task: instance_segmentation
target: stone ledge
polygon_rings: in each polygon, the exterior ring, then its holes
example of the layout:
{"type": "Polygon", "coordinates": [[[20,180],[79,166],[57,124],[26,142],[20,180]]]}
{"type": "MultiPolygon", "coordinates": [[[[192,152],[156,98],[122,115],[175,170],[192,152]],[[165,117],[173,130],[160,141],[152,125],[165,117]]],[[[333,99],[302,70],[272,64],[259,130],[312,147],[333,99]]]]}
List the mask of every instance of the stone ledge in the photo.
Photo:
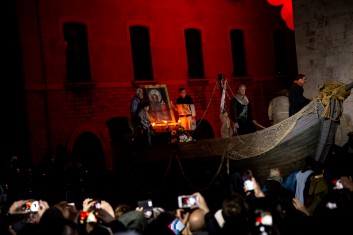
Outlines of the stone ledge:
{"type": "Polygon", "coordinates": [[[69,83],[66,83],[65,86],[66,88],[71,89],[92,89],[96,87],[96,82],[73,82],[69,83]]]}
{"type": "Polygon", "coordinates": [[[209,83],[209,79],[188,79],[187,81],[188,85],[192,86],[199,85],[207,85],[209,83]]]}
{"type": "Polygon", "coordinates": [[[137,88],[142,86],[149,85],[158,85],[159,83],[158,81],[148,80],[149,81],[145,80],[147,81],[134,81],[133,80],[132,85],[137,88]]]}

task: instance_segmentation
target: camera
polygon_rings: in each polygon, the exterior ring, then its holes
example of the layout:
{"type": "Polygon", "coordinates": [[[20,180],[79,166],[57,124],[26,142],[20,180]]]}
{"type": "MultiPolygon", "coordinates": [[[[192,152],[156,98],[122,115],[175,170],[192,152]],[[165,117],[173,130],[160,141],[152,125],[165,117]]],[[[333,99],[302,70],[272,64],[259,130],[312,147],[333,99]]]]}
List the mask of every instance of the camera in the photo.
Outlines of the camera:
{"type": "Polygon", "coordinates": [[[101,201],[99,200],[95,200],[93,204],[94,209],[98,209],[98,210],[102,208],[101,201]]]}
{"type": "Polygon", "coordinates": [[[270,211],[268,211],[260,209],[256,209],[255,212],[255,227],[257,231],[255,232],[259,232],[261,234],[272,234],[273,219],[270,211]]]}
{"type": "Polygon", "coordinates": [[[250,191],[254,190],[254,183],[252,182],[252,178],[253,176],[251,170],[247,170],[243,172],[242,177],[244,184],[245,191],[250,191]]]}
{"type": "Polygon", "coordinates": [[[90,211],[94,210],[98,210],[102,208],[101,201],[102,200],[95,199],[97,200],[92,200],[89,202],[90,206],[88,210],[90,211]]]}
{"type": "Polygon", "coordinates": [[[90,223],[93,224],[99,223],[103,222],[98,218],[98,211],[93,210],[91,211],[80,212],[79,219],[79,223],[82,224],[90,223]]]}
{"type": "Polygon", "coordinates": [[[256,209],[255,212],[256,218],[255,225],[258,226],[261,224],[264,225],[268,226],[272,226],[273,222],[272,215],[270,211],[265,211],[261,209],[256,209]]]}
{"type": "Polygon", "coordinates": [[[197,196],[191,195],[181,195],[183,196],[178,196],[178,204],[179,208],[193,208],[198,207],[197,203],[195,202],[198,200],[197,196]]]}
{"type": "Polygon", "coordinates": [[[27,212],[38,212],[39,206],[39,202],[37,201],[30,201],[26,202],[26,203],[22,205],[21,210],[27,212]]]}
{"type": "Polygon", "coordinates": [[[149,200],[138,201],[138,207],[142,207],[143,209],[143,211],[145,218],[150,219],[150,218],[154,218],[153,208],[153,204],[151,199],[147,199],[149,200]]]}
{"type": "Polygon", "coordinates": [[[250,191],[254,190],[254,184],[251,180],[248,180],[244,181],[244,187],[246,191],[250,191]]]}
{"type": "Polygon", "coordinates": [[[343,189],[343,186],[340,180],[341,179],[336,179],[338,180],[333,180],[332,182],[334,186],[333,189],[343,189]]]}
{"type": "Polygon", "coordinates": [[[85,224],[86,222],[86,220],[89,214],[89,212],[88,211],[82,212],[84,211],[80,212],[79,217],[79,223],[81,224],[85,224]]]}
{"type": "Polygon", "coordinates": [[[99,217],[99,211],[102,207],[101,202],[100,200],[93,200],[89,202],[92,203],[88,210],[89,211],[84,211],[80,212],[79,219],[79,223],[82,224],[89,223],[93,224],[98,223],[102,223],[102,221],[99,217]]]}

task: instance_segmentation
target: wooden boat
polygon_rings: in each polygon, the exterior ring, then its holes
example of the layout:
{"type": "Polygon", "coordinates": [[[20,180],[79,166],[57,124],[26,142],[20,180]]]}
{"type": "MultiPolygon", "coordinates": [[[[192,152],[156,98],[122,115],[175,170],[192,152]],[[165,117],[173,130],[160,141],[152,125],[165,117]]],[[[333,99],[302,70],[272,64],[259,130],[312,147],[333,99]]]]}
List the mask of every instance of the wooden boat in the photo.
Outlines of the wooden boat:
{"type": "MultiPolygon", "coordinates": [[[[328,83],[320,88],[320,93],[318,97],[314,99],[298,113],[283,121],[277,124],[254,133],[243,135],[224,138],[208,139],[175,144],[167,143],[155,146],[148,149],[132,147],[127,152],[130,163],[145,166],[152,158],[156,161],[169,161],[170,158],[175,158],[179,164],[188,160],[193,161],[198,161],[199,167],[206,163],[215,167],[213,169],[216,176],[224,167],[228,171],[240,171],[246,169],[251,169],[258,180],[261,181],[265,180],[271,168],[275,167],[279,167],[284,177],[285,176],[303,167],[305,158],[310,156],[319,161],[324,162],[327,155],[334,141],[336,131],[342,112],[342,103],[350,94],[353,84],[333,83],[328,83]]],[[[201,169],[194,168],[190,171],[200,171],[201,169]]]]}

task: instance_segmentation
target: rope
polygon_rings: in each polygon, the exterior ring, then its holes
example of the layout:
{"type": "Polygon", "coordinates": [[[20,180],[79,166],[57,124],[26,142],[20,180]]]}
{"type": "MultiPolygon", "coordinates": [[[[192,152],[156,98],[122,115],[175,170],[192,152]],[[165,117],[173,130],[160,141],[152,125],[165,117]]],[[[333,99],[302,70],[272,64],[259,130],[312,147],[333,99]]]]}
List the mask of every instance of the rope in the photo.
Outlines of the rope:
{"type": "Polygon", "coordinates": [[[235,96],[231,89],[229,88],[231,93],[233,97],[235,96]]]}
{"type": "MultiPolygon", "coordinates": [[[[180,160],[177,154],[175,153],[170,157],[167,168],[160,184],[156,189],[151,191],[147,191],[142,189],[143,187],[140,183],[139,184],[134,176],[133,171],[130,166],[130,164],[127,164],[128,169],[131,177],[132,178],[135,185],[139,191],[145,194],[149,194],[151,195],[155,194],[161,190],[167,179],[167,177],[171,167],[173,158],[175,157],[178,163],[181,173],[182,174],[184,178],[195,191],[204,191],[210,188],[216,179],[220,172],[222,168],[224,159],[224,156],[223,156],[215,174],[212,178],[211,180],[205,188],[201,188],[194,186],[186,175],[186,174],[183,168],[180,160]]],[[[229,158],[228,161],[229,163],[229,158]]]]}
{"type": "MultiPolygon", "coordinates": [[[[245,145],[238,134],[236,138],[227,138],[225,143],[222,144],[223,151],[221,161],[216,172],[209,183],[205,188],[199,188],[193,185],[186,175],[178,155],[174,152],[172,156],[170,157],[167,169],[162,179],[160,186],[159,185],[155,191],[145,191],[140,189],[140,185],[136,182],[136,178],[133,177],[134,182],[141,192],[145,192],[153,194],[160,190],[160,189],[165,183],[172,164],[173,157],[175,156],[182,174],[186,181],[197,191],[203,191],[208,189],[213,184],[220,172],[225,158],[227,158],[227,172],[229,175],[229,159],[236,160],[250,158],[259,155],[272,149],[289,134],[294,127],[297,121],[303,116],[318,112],[317,102],[325,107],[322,100],[326,99],[328,97],[327,92],[320,97],[316,98],[300,111],[291,117],[281,122],[262,131],[242,136],[244,140],[246,140],[246,146],[241,146],[239,147],[239,142],[245,145]],[[267,143],[268,136],[271,136],[271,143],[267,143]]],[[[341,86],[331,89],[330,98],[340,101],[344,100],[350,93],[341,90],[341,86]]],[[[212,101],[218,83],[217,81],[208,104],[199,124],[201,123],[212,101]]],[[[128,164],[129,173],[133,176],[131,166],[128,164]]],[[[210,152],[212,152],[212,145],[208,146],[210,152]]],[[[347,127],[349,126],[347,120],[345,119],[347,127]]],[[[230,95],[226,92],[228,99],[230,95]]],[[[228,85],[229,90],[233,94],[231,90],[228,85]]]]}
{"type": "Polygon", "coordinates": [[[263,129],[265,129],[267,128],[263,126],[256,122],[254,124],[259,127],[263,129]]]}
{"type": "Polygon", "coordinates": [[[197,191],[204,191],[210,188],[215,180],[219,174],[222,168],[224,159],[224,154],[222,154],[222,158],[219,166],[215,174],[212,178],[208,185],[204,188],[199,188],[193,185],[189,179],[187,177],[183,169],[182,165],[178,156],[179,155],[175,155],[178,162],[179,167],[184,178],[189,184],[191,187],[197,191]]]}
{"type": "MultiPolygon", "coordinates": [[[[146,191],[140,188],[142,188],[142,187],[136,180],[133,176],[131,167],[128,165],[129,172],[133,179],[134,179],[134,183],[135,185],[141,192],[150,194],[154,194],[158,192],[162,187],[165,183],[167,178],[168,172],[170,171],[172,160],[174,156],[172,156],[169,161],[167,169],[162,179],[162,181],[159,187],[153,191],[146,191]]],[[[181,163],[177,155],[175,153],[175,156],[178,162],[181,172],[184,177],[195,190],[205,190],[209,188],[215,180],[219,173],[223,164],[223,161],[224,157],[222,157],[221,163],[216,173],[209,184],[205,189],[201,189],[196,187],[192,185],[190,181],[186,176],[184,171],[181,165],[181,163]]],[[[207,111],[213,99],[218,83],[218,81],[217,81],[213,89],[211,97],[201,118],[198,124],[195,129],[197,129],[200,124],[204,118],[207,111]]]]}
{"type": "Polygon", "coordinates": [[[226,94],[229,100],[231,100],[231,98],[226,90],[226,94]]]}
{"type": "Polygon", "coordinates": [[[133,172],[130,166],[130,164],[127,164],[127,167],[135,185],[139,190],[141,192],[146,194],[150,194],[151,195],[156,193],[161,190],[163,185],[165,184],[168,174],[170,170],[172,161],[174,156],[173,156],[174,154],[170,157],[167,168],[163,177],[162,176],[162,181],[158,188],[152,191],[146,191],[141,188],[143,188],[142,185],[139,184],[134,176],[133,172]]]}
{"type": "Polygon", "coordinates": [[[218,80],[215,85],[210,99],[202,116],[198,124],[196,125],[195,130],[196,130],[201,123],[204,118],[207,111],[211,102],[212,102],[213,97],[218,84],[218,80]]]}
{"type": "Polygon", "coordinates": [[[237,139],[239,140],[241,144],[245,144],[240,137],[240,136],[237,131],[237,128],[233,128],[236,134],[237,139]]]}
{"type": "MultiPolygon", "coordinates": [[[[311,114],[312,113],[317,113],[318,106],[317,108],[318,101],[314,100],[299,112],[283,121],[275,125],[269,127],[263,130],[241,136],[246,144],[240,144],[238,138],[229,138],[229,142],[222,144],[227,150],[227,157],[236,160],[244,159],[249,158],[260,155],[272,149],[289,134],[297,122],[302,116],[311,114]],[[271,137],[270,139],[267,137],[271,137]]],[[[320,119],[318,115],[315,119],[320,119]]]]}
{"type": "Polygon", "coordinates": [[[345,89],[346,87],[344,83],[338,82],[332,82],[324,85],[320,86],[320,93],[315,99],[319,100],[322,105],[323,105],[324,109],[323,114],[322,112],[322,117],[334,121],[338,121],[341,117],[343,111],[341,106],[340,103],[346,99],[351,93],[351,91],[346,91],[345,89]],[[333,101],[337,103],[335,110],[335,115],[331,115],[331,108],[330,104],[331,100],[335,100],[333,101]]]}

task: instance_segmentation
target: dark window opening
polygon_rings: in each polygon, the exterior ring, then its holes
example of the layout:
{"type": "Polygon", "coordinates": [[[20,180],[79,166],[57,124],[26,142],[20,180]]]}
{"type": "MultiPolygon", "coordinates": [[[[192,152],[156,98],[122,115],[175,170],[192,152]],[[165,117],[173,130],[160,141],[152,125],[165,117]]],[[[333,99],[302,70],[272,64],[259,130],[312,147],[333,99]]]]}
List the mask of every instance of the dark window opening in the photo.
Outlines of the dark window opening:
{"type": "Polygon", "coordinates": [[[64,39],[67,43],[66,52],[66,56],[67,78],[68,82],[90,82],[91,78],[90,65],[88,47],[88,42],[87,29],[85,25],[78,23],[74,23],[66,23],[63,25],[64,35],[64,39]]]}
{"type": "Polygon", "coordinates": [[[153,80],[153,74],[152,63],[150,43],[149,28],[142,26],[131,26],[130,29],[130,35],[132,55],[134,74],[134,80],[136,81],[149,80],[153,80]]]}
{"type": "Polygon", "coordinates": [[[244,41],[244,32],[241,30],[231,30],[230,34],[231,44],[232,55],[233,67],[233,76],[245,76],[247,75],[246,64],[245,54],[244,41]]]}
{"type": "Polygon", "coordinates": [[[189,78],[204,78],[204,67],[202,49],[201,31],[196,29],[186,29],[185,32],[185,40],[187,56],[188,68],[188,74],[189,78]]]}

